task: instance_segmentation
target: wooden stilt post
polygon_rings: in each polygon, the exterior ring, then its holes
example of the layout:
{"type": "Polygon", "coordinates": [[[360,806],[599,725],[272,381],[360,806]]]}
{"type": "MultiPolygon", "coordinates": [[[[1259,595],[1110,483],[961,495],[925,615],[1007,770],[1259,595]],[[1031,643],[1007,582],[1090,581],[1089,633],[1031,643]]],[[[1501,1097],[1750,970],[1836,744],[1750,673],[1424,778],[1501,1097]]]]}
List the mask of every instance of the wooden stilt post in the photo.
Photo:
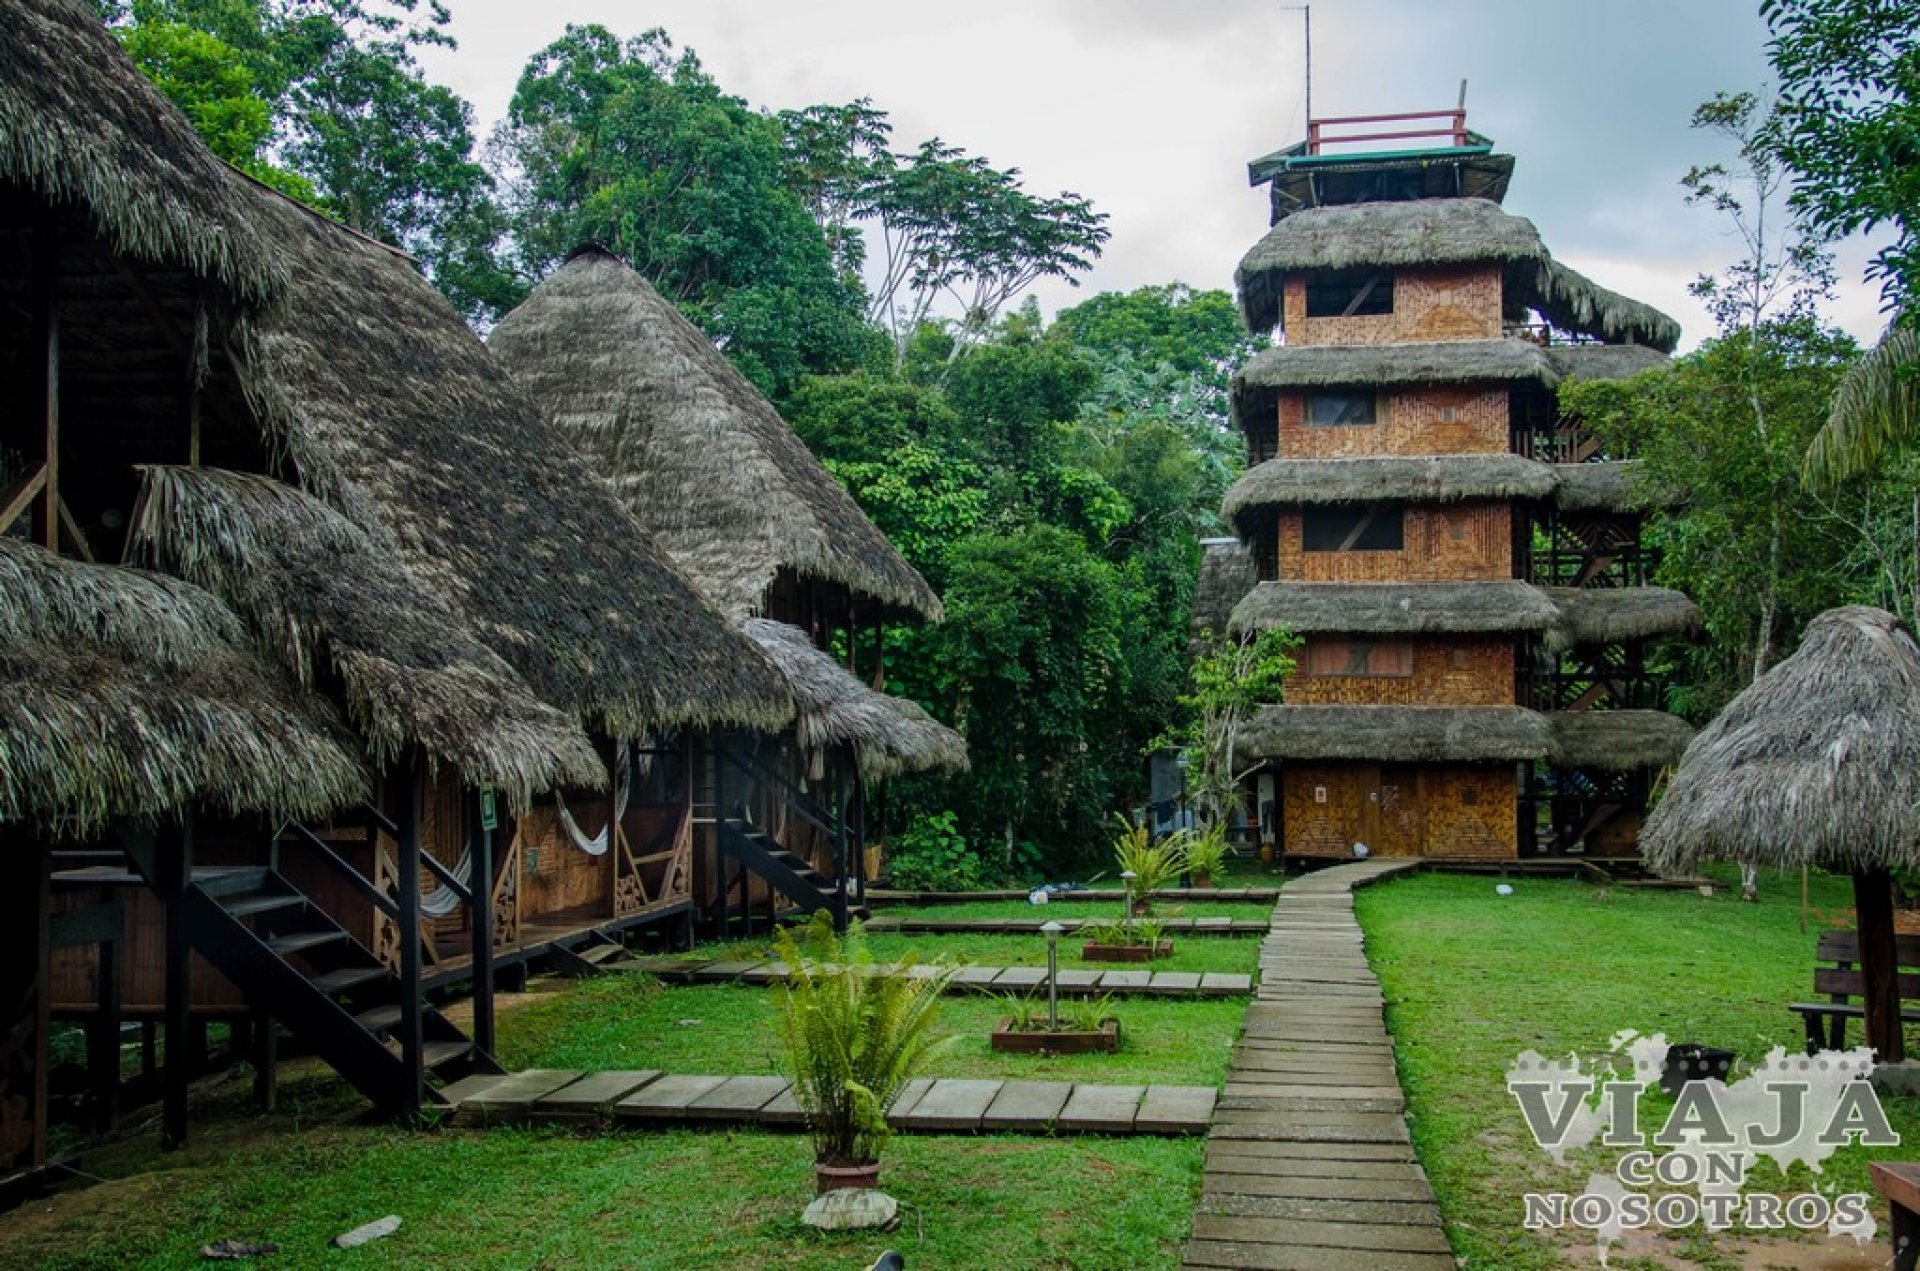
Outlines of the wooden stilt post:
{"type": "Polygon", "coordinates": [[[1853,881],[1867,1039],[1879,1064],[1901,1063],[1905,1058],[1901,1015],[1891,873],[1885,868],[1855,869],[1853,881]]]}
{"type": "Polygon", "coordinates": [[[46,845],[23,834],[1,844],[6,883],[0,887],[0,1013],[0,1099],[26,1111],[25,1117],[10,1117],[0,1127],[0,1175],[45,1163],[47,1144],[46,1117],[48,1045],[48,968],[51,956],[49,858],[46,845]]]}
{"type": "Polygon", "coordinates": [[[191,1008],[191,933],[187,925],[184,902],[193,869],[193,813],[183,809],[179,826],[161,833],[157,846],[162,897],[166,906],[164,1037],[162,1144],[168,1151],[185,1145],[187,1135],[187,1103],[194,1047],[191,1008]]]}
{"type": "Polygon", "coordinates": [[[469,881],[473,983],[473,1022],[475,1046],[491,1055],[495,1047],[495,1025],[492,892],[493,882],[492,848],[493,828],[488,820],[497,815],[491,791],[475,793],[469,881]]]}
{"type": "Polygon", "coordinates": [[[404,1087],[398,1112],[409,1117],[417,1114],[424,1098],[425,1076],[422,1014],[420,881],[424,783],[418,754],[409,757],[406,770],[399,783],[402,792],[397,849],[397,897],[400,956],[400,1017],[397,1038],[400,1044],[404,1087]]]}
{"type": "Polygon", "coordinates": [[[60,358],[59,233],[57,224],[49,216],[36,229],[33,245],[33,308],[36,342],[41,357],[40,408],[45,468],[45,478],[40,498],[41,513],[35,525],[36,537],[49,550],[58,551],[60,528],[59,438],[60,434],[60,358]]]}
{"type": "Polygon", "coordinates": [[[719,939],[727,939],[730,922],[730,885],[727,869],[727,854],[723,841],[726,818],[724,764],[721,759],[723,740],[718,732],[709,735],[709,751],[712,780],[712,861],[715,881],[714,887],[718,900],[717,911],[719,939]]]}
{"type": "Polygon", "coordinates": [[[120,1037],[122,1026],[123,984],[123,962],[120,938],[102,941],[99,945],[96,988],[100,1009],[100,1040],[95,1077],[100,1105],[100,1127],[110,1133],[118,1128],[120,1107],[120,1037]]]}

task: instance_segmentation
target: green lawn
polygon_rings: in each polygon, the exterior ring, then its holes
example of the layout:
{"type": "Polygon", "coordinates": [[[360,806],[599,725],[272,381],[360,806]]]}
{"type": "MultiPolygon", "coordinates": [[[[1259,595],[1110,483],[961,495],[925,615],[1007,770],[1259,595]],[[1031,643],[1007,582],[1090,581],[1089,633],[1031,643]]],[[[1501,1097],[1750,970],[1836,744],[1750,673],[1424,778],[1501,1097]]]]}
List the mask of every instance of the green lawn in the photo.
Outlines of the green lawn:
{"type": "Polygon", "coordinates": [[[804,1136],[763,1133],[673,1132],[584,1137],[551,1130],[411,1131],[358,1123],[365,1106],[334,1078],[317,1074],[284,1082],[285,1110],[271,1117],[248,1113],[235,1088],[197,1107],[194,1140],[185,1151],[162,1156],[151,1133],[89,1157],[85,1168],[105,1181],[0,1215],[0,1266],[66,1271],[83,1268],[198,1268],[200,1245],[224,1238],[276,1242],[282,1251],[259,1265],[294,1268],[812,1268],[829,1271],[865,1266],[885,1248],[899,1249],[913,1268],[1070,1267],[1115,1271],[1174,1267],[1199,1189],[1202,1149],[1198,1140],[900,1137],[885,1153],[883,1184],[904,1205],[902,1227],[891,1234],[827,1238],[796,1220],[811,1195],[810,1148],[804,1136]],[[326,1247],[332,1236],[389,1213],[404,1221],[396,1235],[348,1253],[326,1247]]]}
{"type": "MultiPolygon", "coordinates": [[[[923,906],[885,905],[875,908],[874,915],[879,918],[963,919],[986,918],[1046,919],[1112,921],[1125,918],[1122,902],[1064,901],[1037,906],[1023,899],[1000,901],[972,901],[923,906]]],[[[1270,902],[1159,901],[1154,904],[1154,918],[1222,917],[1264,921],[1271,917],[1273,907],[1270,902]]]]}
{"type": "MultiPolygon", "coordinates": [[[[896,961],[911,953],[923,961],[944,960],[982,966],[1045,966],[1047,945],[1043,936],[1009,936],[985,934],[892,934],[881,932],[867,936],[868,949],[879,962],[896,961]]],[[[1085,941],[1072,935],[1062,937],[1059,944],[1059,965],[1064,969],[1148,969],[1154,971],[1252,973],[1258,966],[1260,936],[1187,936],[1175,933],[1173,955],[1145,965],[1083,961],[1080,955],[1085,941]]],[[[771,959],[770,943],[763,939],[699,946],[689,956],[723,959],[771,959]]]]}
{"type": "MultiPolygon", "coordinates": [[[[1515,894],[1500,897],[1491,878],[1423,875],[1364,890],[1357,902],[1371,960],[1383,984],[1416,1143],[1441,1200],[1455,1250],[1474,1266],[1526,1269],[1564,1266],[1567,1248],[1593,1248],[1583,1235],[1559,1246],[1521,1231],[1521,1194],[1531,1188],[1579,1192],[1591,1168],[1609,1169],[1619,1154],[1569,1157],[1579,1168],[1562,1170],[1534,1146],[1504,1084],[1505,1069],[1527,1048],[1552,1056],[1605,1053],[1611,1036],[1622,1029],[1731,1048],[1751,1062],[1779,1045],[1796,1055],[1803,1043],[1800,1022],[1784,1006],[1809,995],[1817,921],[1801,934],[1799,877],[1763,876],[1761,904],[1744,904],[1726,887],[1709,898],[1696,892],[1601,888],[1583,882],[1507,879],[1515,894]]],[[[1750,1189],[1868,1191],[1867,1156],[1920,1157],[1920,1099],[1886,1097],[1883,1105],[1908,1146],[1890,1151],[1848,1149],[1832,1158],[1818,1179],[1799,1169],[1786,1180],[1765,1163],[1751,1176],[1750,1189]]],[[[1742,1267],[1701,1231],[1666,1243],[1701,1266],[1742,1267]]],[[[1813,883],[1813,910],[1836,914],[1851,904],[1846,881],[1818,876],[1813,883]]],[[[1672,1106],[1656,1089],[1643,1102],[1642,1125],[1654,1125],[1672,1106]]]]}
{"type": "MultiPolygon", "coordinates": [[[[783,1071],[774,1032],[774,990],[741,986],[663,987],[645,976],[623,975],[584,981],[501,1013],[498,1055],[509,1068],[655,1069],[693,1073],[768,1074],[783,1071]]],[[[1195,1001],[1117,1000],[1112,1011],[1122,1020],[1122,1048],[1119,1054],[1051,1057],[994,1054],[986,1036],[1008,1009],[998,997],[953,997],[942,1003],[942,1028],[959,1040],[934,1061],[929,1076],[1212,1085],[1221,1083],[1246,1008],[1245,998],[1195,1001]]]]}

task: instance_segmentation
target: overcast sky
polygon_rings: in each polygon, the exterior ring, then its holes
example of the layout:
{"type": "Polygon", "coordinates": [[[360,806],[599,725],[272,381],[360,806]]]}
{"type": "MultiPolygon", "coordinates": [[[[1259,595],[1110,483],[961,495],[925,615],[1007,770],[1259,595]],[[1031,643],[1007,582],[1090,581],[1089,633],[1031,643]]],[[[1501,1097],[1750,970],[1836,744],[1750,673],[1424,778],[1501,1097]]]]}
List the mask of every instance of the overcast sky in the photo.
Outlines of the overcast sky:
{"type": "MultiPolygon", "coordinates": [[[[502,115],[524,62],[571,23],[597,22],[627,36],[656,25],[698,53],[721,86],[758,107],[777,109],[868,97],[891,114],[900,150],[934,134],[1003,166],[1019,166],[1034,192],[1078,191],[1111,217],[1112,240],[1079,289],[1048,282],[1036,291],[1048,313],[1091,292],[1179,280],[1200,288],[1230,288],[1234,264],[1267,227],[1266,192],[1247,187],[1245,162],[1304,136],[1302,13],[1270,0],[714,0],[450,0],[458,51],[428,51],[427,72],[473,102],[484,135],[502,115]]],[[[1555,255],[1610,287],[1655,304],[1681,320],[1691,347],[1710,327],[1685,285],[1700,271],[1720,268],[1737,250],[1712,212],[1683,205],[1678,180],[1692,163],[1721,157],[1708,137],[1689,130],[1691,109],[1716,91],[1760,88],[1768,73],[1754,0],[1322,0],[1313,5],[1314,113],[1319,117],[1449,108],[1468,79],[1468,124],[1519,159],[1506,208],[1534,220],[1555,255]]],[[[1832,316],[1862,340],[1878,335],[1877,295],[1859,281],[1864,248],[1841,252],[1842,291],[1832,316]]]]}

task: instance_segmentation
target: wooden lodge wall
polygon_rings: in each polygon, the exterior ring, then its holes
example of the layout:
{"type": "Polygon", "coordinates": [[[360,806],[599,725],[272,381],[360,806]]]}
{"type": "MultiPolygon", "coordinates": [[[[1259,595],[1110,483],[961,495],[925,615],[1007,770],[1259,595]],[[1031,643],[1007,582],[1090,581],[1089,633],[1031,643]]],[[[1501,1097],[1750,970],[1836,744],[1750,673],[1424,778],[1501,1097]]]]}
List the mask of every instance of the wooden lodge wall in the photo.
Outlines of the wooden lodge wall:
{"type": "Polygon", "coordinates": [[[1383,675],[1313,674],[1316,645],[1346,645],[1344,637],[1309,636],[1283,689],[1286,702],[1298,705],[1393,705],[1512,706],[1516,701],[1515,642],[1509,637],[1414,637],[1408,640],[1412,654],[1411,675],[1383,675]]]}
{"type": "Polygon", "coordinates": [[[1465,502],[1456,504],[1407,506],[1405,512],[1403,547],[1401,551],[1303,551],[1302,518],[1299,508],[1284,509],[1277,517],[1277,577],[1283,581],[1334,582],[1444,582],[1505,580],[1513,576],[1513,511],[1507,503],[1465,502]]]}
{"type": "Polygon", "coordinates": [[[1511,445],[1509,391],[1504,387],[1422,386],[1376,393],[1374,424],[1314,425],[1306,424],[1306,393],[1282,392],[1277,399],[1277,455],[1290,459],[1326,459],[1391,455],[1480,454],[1508,453],[1511,445]]]}
{"type": "Polygon", "coordinates": [[[1516,770],[1512,765],[1420,765],[1332,761],[1287,763],[1282,774],[1282,824],[1284,851],[1290,855],[1351,858],[1354,843],[1365,843],[1373,855],[1478,858],[1512,857],[1518,853],[1518,786],[1516,770]]]}
{"type": "Polygon", "coordinates": [[[1393,312],[1379,315],[1306,317],[1306,278],[1297,272],[1285,278],[1281,316],[1289,345],[1346,344],[1378,344],[1423,341],[1497,339],[1502,335],[1503,271],[1499,264],[1474,264],[1465,266],[1403,268],[1393,272],[1393,312]]]}

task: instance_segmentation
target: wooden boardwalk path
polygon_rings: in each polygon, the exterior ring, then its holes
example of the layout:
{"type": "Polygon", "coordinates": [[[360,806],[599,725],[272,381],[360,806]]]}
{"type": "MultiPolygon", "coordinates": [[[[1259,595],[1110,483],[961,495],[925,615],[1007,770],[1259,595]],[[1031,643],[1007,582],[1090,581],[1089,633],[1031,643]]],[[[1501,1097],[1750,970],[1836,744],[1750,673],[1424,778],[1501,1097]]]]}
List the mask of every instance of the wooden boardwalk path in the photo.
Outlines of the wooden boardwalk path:
{"type": "MultiPolygon", "coordinates": [[[[1064,969],[1057,973],[1061,997],[1083,997],[1107,994],[1177,998],[1206,998],[1244,996],[1253,990],[1253,977],[1248,974],[1151,971],[1148,963],[1121,969],[1064,969]]],[[[628,959],[602,964],[605,969],[640,971],[674,984],[742,984],[768,987],[781,981],[786,973],[785,963],[741,960],[720,961],[669,957],[628,959]]],[[[1044,995],[1045,967],[964,966],[958,972],[949,991],[955,993],[1015,993],[1044,995]]],[[[910,973],[931,976],[936,970],[924,965],[914,967],[910,973]]]]}
{"type": "Polygon", "coordinates": [[[1431,1187],[1412,1149],[1378,982],[1367,964],[1351,890],[1419,865],[1414,861],[1367,861],[1323,869],[1287,884],[1275,905],[1271,933],[1262,944],[1260,979],[1208,1138],[1202,1198],[1181,1266],[1192,1268],[1276,1268],[1285,1271],[1451,1271],[1455,1267],[1431,1187]]]}
{"type": "MultiPolygon", "coordinates": [[[[1040,935],[1040,928],[1049,921],[1058,922],[1069,934],[1086,925],[1121,920],[1118,911],[1110,918],[1082,918],[1043,914],[1035,907],[1037,916],[1029,918],[952,918],[875,916],[864,924],[867,931],[874,933],[1040,935]]],[[[1216,936],[1265,935],[1270,929],[1269,919],[1237,919],[1225,917],[1169,918],[1156,919],[1163,935],[1216,936]]]]}
{"type": "MultiPolygon", "coordinates": [[[[1006,890],[959,892],[909,891],[869,888],[865,898],[871,906],[956,904],[989,901],[1025,901],[1031,893],[1021,890],[1006,890]]],[[[1153,891],[1151,898],[1157,902],[1273,903],[1279,896],[1279,889],[1271,887],[1246,887],[1242,888],[1170,888],[1153,891]]],[[[1118,906],[1128,893],[1118,888],[1082,888],[1076,890],[1051,893],[1049,903],[1103,902],[1118,906]]]]}
{"type": "MultiPolygon", "coordinates": [[[[650,1070],[585,1072],[580,1070],[537,1069],[508,1074],[484,1074],[465,1078],[441,1091],[457,1124],[545,1122],[607,1127],[729,1124],[778,1129],[804,1129],[801,1111],[785,1077],[670,1074],[650,1070]]],[[[1219,1094],[1211,1087],[921,1078],[909,1084],[887,1120],[894,1130],[907,1133],[954,1133],[1087,1134],[1175,1136],[1205,1133],[1219,1094]]]]}

